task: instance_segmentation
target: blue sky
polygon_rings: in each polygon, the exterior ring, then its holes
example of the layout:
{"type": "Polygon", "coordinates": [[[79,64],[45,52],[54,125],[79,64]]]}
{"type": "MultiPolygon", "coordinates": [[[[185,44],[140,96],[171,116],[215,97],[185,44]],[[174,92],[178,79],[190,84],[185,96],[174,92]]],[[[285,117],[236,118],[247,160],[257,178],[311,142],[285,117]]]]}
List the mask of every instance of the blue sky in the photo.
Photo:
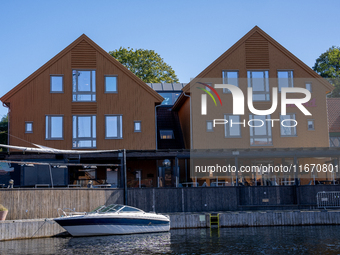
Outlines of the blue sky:
{"type": "MultiPolygon", "coordinates": [[[[224,0],[198,1],[176,1],[137,1],[129,0],[121,1],[111,0],[83,1],[61,0],[55,1],[1,0],[0,5],[0,76],[1,80],[0,96],[5,94],[63,49],[83,33],[88,36],[107,52],[122,47],[142,48],[155,50],[175,71],[181,82],[188,82],[224,52],[252,28],[257,25],[309,66],[313,66],[317,57],[333,45],[340,46],[340,34],[338,30],[340,1],[330,0],[326,2],[309,0],[281,1],[228,1],[224,0]]],[[[0,116],[7,114],[7,108],[0,106],[0,116]]]]}

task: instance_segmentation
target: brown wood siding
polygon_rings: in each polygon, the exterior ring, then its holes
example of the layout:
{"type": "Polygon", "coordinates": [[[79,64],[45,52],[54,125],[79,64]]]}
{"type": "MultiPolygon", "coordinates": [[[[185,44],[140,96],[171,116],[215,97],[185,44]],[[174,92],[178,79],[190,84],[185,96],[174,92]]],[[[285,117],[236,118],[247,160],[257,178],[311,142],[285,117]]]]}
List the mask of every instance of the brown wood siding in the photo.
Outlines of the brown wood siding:
{"type": "MultiPolygon", "coordinates": [[[[269,41],[263,43],[264,37],[260,38],[256,33],[235,49],[223,59],[214,64],[214,68],[206,72],[200,77],[209,79],[212,78],[218,80],[222,83],[222,74],[223,70],[238,70],[239,74],[239,86],[245,97],[245,115],[241,117],[241,122],[244,118],[248,122],[250,112],[247,106],[247,71],[254,69],[269,70],[270,86],[270,96],[272,99],[272,87],[278,87],[277,78],[277,70],[293,70],[294,82],[294,87],[300,87],[305,88],[305,82],[309,81],[313,81],[312,98],[316,100],[316,107],[306,107],[312,114],[312,116],[305,116],[297,107],[287,107],[287,113],[295,113],[298,124],[296,128],[297,137],[281,137],[280,125],[274,125],[272,132],[273,146],[262,146],[266,148],[323,147],[329,147],[329,140],[327,120],[326,95],[328,88],[321,83],[296,61],[269,41]],[[310,131],[307,127],[307,119],[314,119],[315,123],[315,131],[310,131]],[[252,51],[249,43],[257,41],[253,44],[254,50],[252,51]],[[253,54],[258,50],[263,53],[257,55],[253,54]],[[253,61],[248,63],[249,59],[248,53],[253,61]]],[[[224,133],[224,125],[216,125],[213,132],[206,132],[206,120],[219,119],[223,118],[224,114],[232,114],[233,101],[231,94],[226,94],[218,91],[224,105],[216,107],[211,99],[207,101],[208,115],[197,118],[200,114],[194,113],[193,126],[193,148],[198,149],[231,148],[260,148],[261,146],[250,146],[250,131],[248,126],[241,128],[241,138],[225,138],[224,133]],[[214,109],[213,113],[208,110],[214,109]]],[[[179,111],[181,116],[180,120],[186,122],[185,124],[181,123],[181,127],[190,126],[190,118],[184,118],[184,112],[187,107],[184,103],[179,111]]],[[[260,109],[265,110],[271,107],[272,101],[268,102],[254,102],[255,109],[260,109]]],[[[192,95],[192,111],[200,111],[201,107],[201,102],[200,98],[194,99],[192,95]]],[[[272,119],[279,119],[281,110],[280,98],[281,94],[279,92],[278,96],[279,100],[277,110],[271,116],[272,119]]],[[[185,141],[189,141],[188,133],[182,131],[185,136],[185,141]]]]}
{"type": "Polygon", "coordinates": [[[97,103],[89,103],[73,102],[71,111],[73,115],[78,114],[97,114],[97,103]]]}
{"type": "Polygon", "coordinates": [[[90,45],[85,41],[84,40],[81,42],[76,46],[72,49],[72,57],[71,64],[72,68],[80,68],[78,69],[84,68],[82,69],[96,68],[96,50],[90,45]]]}
{"type": "Polygon", "coordinates": [[[71,140],[66,143],[66,139],[71,139],[72,139],[72,129],[67,120],[71,118],[72,88],[71,54],[70,52],[43,72],[10,98],[11,107],[10,110],[10,134],[12,135],[10,138],[10,144],[14,145],[31,146],[31,143],[35,143],[51,147],[60,148],[69,148],[73,145],[71,140]],[[64,140],[45,140],[45,115],[64,115],[64,140]],[[50,93],[50,74],[61,74],[64,78],[64,93],[50,93]],[[25,134],[24,121],[33,121],[33,134],[25,134]]]}
{"type": "Polygon", "coordinates": [[[11,133],[10,144],[21,146],[32,146],[33,143],[60,149],[72,149],[72,115],[96,115],[97,145],[96,149],[116,149],[149,150],[155,149],[156,144],[155,135],[155,104],[157,100],[148,90],[141,85],[139,81],[128,75],[119,67],[114,64],[105,56],[96,50],[93,58],[93,48],[87,43],[82,42],[54,63],[24,86],[8,100],[11,106],[10,119],[11,133]],[[72,102],[72,72],[73,68],[91,69],[96,68],[96,102],[72,102]],[[45,115],[61,115],[65,118],[63,128],[64,140],[45,140],[45,115]],[[123,139],[105,139],[105,115],[111,115],[118,114],[123,116],[123,139]],[[50,93],[50,74],[58,74],[64,76],[64,93],[50,93]],[[118,75],[118,93],[104,93],[104,75],[118,75]],[[25,134],[25,121],[33,121],[33,133],[25,134]],[[141,121],[142,132],[134,133],[134,124],[136,120],[141,121]],[[86,55],[80,61],[81,51],[86,55]]]}
{"type": "Polygon", "coordinates": [[[97,56],[97,95],[101,97],[97,102],[98,111],[97,118],[97,127],[101,127],[102,132],[97,131],[97,146],[103,149],[117,149],[130,148],[142,150],[143,149],[155,149],[156,144],[155,139],[155,102],[153,96],[149,93],[132,79],[124,74],[120,69],[113,65],[102,55],[98,53],[97,56]],[[122,115],[123,121],[123,139],[105,139],[105,115],[114,115],[112,114],[122,115]],[[117,84],[118,93],[105,93],[104,88],[104,75],[117,75],[118,79],[117,84]],[[141,121],[141,126],[142,132],[134,132],[134,121],[141,121]]]}
{"type": "Polygon", "coordinates": [[[258,33],[256,32],[245,42],[246,60],[246,68],[249,69],[269,69],[269,56],[268,41],[264,38],[258,33]]]}

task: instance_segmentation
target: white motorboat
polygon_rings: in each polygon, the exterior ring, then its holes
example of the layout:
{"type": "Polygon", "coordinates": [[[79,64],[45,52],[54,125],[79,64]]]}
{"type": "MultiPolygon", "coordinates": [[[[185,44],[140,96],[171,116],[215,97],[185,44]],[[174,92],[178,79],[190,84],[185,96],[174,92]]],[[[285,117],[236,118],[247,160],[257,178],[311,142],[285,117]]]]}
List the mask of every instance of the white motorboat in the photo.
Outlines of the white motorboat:
{"type": "Polygon", "coordinates": [[[125,234],[145,233],[156,232],[164,232],[170,230],[170,221],[169,216],[153,213],[147,213],[137,208],[125,205],[114,204],[107,206],[101,206],[88,213],[74,213],[76,212],[67,213],[62,210],[64,215],[53,220],[55,221],[73,236],[87,236],[102,235],[125,234]]]}

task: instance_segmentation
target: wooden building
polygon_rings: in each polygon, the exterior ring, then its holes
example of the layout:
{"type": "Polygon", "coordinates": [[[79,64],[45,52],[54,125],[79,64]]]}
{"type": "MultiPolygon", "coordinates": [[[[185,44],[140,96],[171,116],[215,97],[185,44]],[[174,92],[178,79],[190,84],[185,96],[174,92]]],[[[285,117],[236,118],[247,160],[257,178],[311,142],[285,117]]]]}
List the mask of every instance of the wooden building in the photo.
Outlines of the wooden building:
{"type": "Polygon", "coordinates": [[[9,144],[21,146],[31,146],[31,143],[59,149],[95,149],[102,150],[113,149],[150,150],[156,148],[155,123],[155,106],[163,101],[162,97],[106,52],[84,34],[77,39],[35,72],[6,94],[0,99],[9,109],[9,131],[10,135],[9,144]]]}
{"type": "MultiPolygon", "coordinates": [[[[305,149],[315,147],[329,148],[329,139],[326,96],[334,87],[257,26],[250,31],[199,74],[183,88],[183,92],[173,107],[173,111],[178,112],[186,149],[191,149],[191,176],[199,179],[201,184],[205,181],[209,186],[213,181],[217,186],[221,180],[222,185],[238,185],[241,179],[241,185],[277,185],[294,184],[301,177],[301,184],[310,184],[312,179],[318,178],[322,180],[329,178],[334,178],[334,173],[322,174],[316,174],[307,173],[302,176],[293,172],[259,173],[252,172],[240,175],[228,172],[228,174],[215,172],[217,166],[233,166],[239,171],[242,166],[252,167],[273,166],[304,166],[310,164],[319,165],[336,164],[333,157],[307,157],[301,153],[295,152],[296,156],[288,157],[279,150],[305,149]],[[296,105],[289,104],[286,108],[286,114],[282,114],[281,104],[282,88],[303,88],[310,92],[312,98],[302,105],[312,115],[306,115],[296,105]],[[230,90],[215,87],[216,84],[230,84],[235,86],[244,94],[244,101],[237,106],[244,109],[243,114],[234,114],[235,107],[238,99],[230,90]],[[248,108],[250,100],[255,110],[267,110],[273,108],[275,95],[278,99],[276,110],[270,114],[262,115],[256,115],[248,108]],[[199,169],[206,167],[214,170],[201,174],[197,174],[195,167],[199,169]],[[258,151],[256,157],[245,156],[247,151],[258,151]],[[253,91],[252,97],[248,101],[249,87],[253,91]],[[227,150],[234,152],[228,156],[227,150]],[[203,99],[206,105],[203,111],[203,99]]],[[[304,98],[305,94],[293,93],[287,93],[287,98],[304,98]]]]}
{"type": "MultiPolygon", "coordinates": [[[[85,35],[83,34],[58,54],[6,94],[0,98],[4,105],[9,108],[9,145],[33,147],[37,145],[66,150],[118,150],[122,149],[142,151],[149,150],[156,150],[156,107],[162,103],[163,97],[148,85],[141,80],[85,35]]],[[[113,187],[121,186],[123,182],[123,174],[115,168],[109,167],[99,167],[95,170],[83,169],[80,165],[56,171],[59,173],[63,172],[59,182],[55,180],[54,185],[65,185],[70,184],[86,186],[88,180],[92,180],[97,184],[111,183],[113,187]]],[[[157,180],[158,164],[162,167],[162,163],[154,159],[143,158],[142,164],[140,159],[130,159],[127,164],[129,181],[127,181],[130,186],[136,186],[140,179],[148,186],[157,186],[157,180]]],[[[13,177],[17,185],[26,186],[49,183],[50,173],[47,165],[34,167],[24,166],[16,166],[17,171],[22,172],[13,177]]],[[[56,155],[57,162],[116,163],[120,163],[121,158],[112,153],[111,157],[100,155],[81,160],[74,156],[66,157],[56,155]]],[[[47,161],[42,158],[33,160],[47,161]]],[[[13,154],[11,159],[18,159],[13,154]]],[[[51,170],[56,177],[55,169],[51,170]]]]}
{"type": "MultiPolygon", "coordinates": [[[[334,87],[257,26],[256,26],[205,69],[183,89],[184,92],[172,109],[178,112],[184,136],[185,145],[187,149],[231,149],[264,148],[329,147],[326,94],[333,90],[334,87]],[[272,88],[278,86],[278,109],[269,116],[262,116],[263,120],[274,119],[282,121],[284,117],[297,120],[298,125],[290,130],[284,129],[277,121],[273,127],[269,122],[259,131],[260,135],[256,135],[256,131],[247,125],[239,125],[231,128],[226,125],[218,125],[212,127],[212,119],[227,119],[230,123],[231,117],[236,122],[248,121],[255,116],[247,108],[247,87],[253,87],[253,104],[255,109],[266,110],[271,108],[273,102],[272,88]],[[201,115],[201,97],[202,91],[195,88],[199,86],[203,87],[199,82],[210,84],[230,84],[238,86],[245,96],[245,111],[243,116],[232,117],[233,110],[233,101],[231,92],[216,88],[223,106],[218,103],[216,107],[212,99],[208,97],[207,102],[208,113],[204,116],[201,115]],[[311,94],[311,99],[305,106],[312,115],[307,117],[296,107],[289,105],[286,116],[280,116],[281,108],[280,103],[281,87],[307,88],[311,94]],[[198,97],[192,94],[198,90],[198,97]]],[[[294,98],[302,95],[293,95],[294,98]]]]}
{"type": "MultiPolygon", "coordinates": [[[[320,149],[314,151],[311,147],[329,147],[326,94],[332,91],[333,87],[267,34],[256,26],[183,88],[183,84],[146,84],[97,45],[85,35],[81,36],[35,72],[0,99],[9,109],[9,145],[30,146],[34,144],[65,150],[115,150],[126,149],[126,167],[124,172],[121,153],[90,154],[85,156],[63,155],[48,156],[12,154],[3,157],[10,160],[38,160],[79,164],[60,171],[45,166],[34,170],[30,166],[16,165],[13,177],[19,186],[32,186],[36,183],[49,182],[50,172],[64,173],[59,185],[64,186],[68,184],[84,186],[90,179],[100,185],[108,183],[115,187],[179,187],[181,182],[194,186],[197,180],[201,186],[223,181],[222,185],[284,185],[297,183],[299,176],[290,174],[259,175],[255,173],[241,177],[235,172],[226,177],[213,174],[204,177],[189,175],[193,163],[190,159],[190,149],[198,150],[200,159],[208,158],[221,165],[227,163],[239,170],[241,166],[274,165],[332,164],[339,161],[337,150],[327,151],[320,149]],[[252,120],[254,116],[246,106],[244,115],[233,118],[233,97],[227,90],[217,89],[222,105],[216,104],[208,97],[207,103],[208,115],[201,115],[201,97],[205,92],[196,88],[203,88],[210,93],[203,84],[234,84],[247,96],[247,87],[252,87],[254,92],[253,103],[255,109],[266,110],[272,107],[273,87],[279,87],[278,98],[281,94],[280,87],[305,88],[311,92],[311,100],[303,106],[313,115],[305,116],[298,107],[288,107],[286,116],[280,115],[281,105],[269,116],[260,116],[265,124],[263,128],[258,129],[248,126],[234,128],[223,125],[213,126],[213,119],[226,119],[240,122],[252,120]],[[295,121],[299,124],[291,128],[283,128],[280,122],[287,119],[295,121]],[[101,164],[98,168],[84,168],[86,164],[101,164]],[[271,126],[270,118],[278,120],[280,124],[271,126]],[[171,103],[162,105],[163,96],[171,103]]],[[[334,185],[336,175],[305,176],[301,184],[307,184],[310,178],[332,179],[334,185]]]]}
{"type": "Polygon", "coordinates": [[[328,121],[329,129],[330,143],[330,147],[340,147],[340,98],[328,98],[327,101],[328,121]]]}

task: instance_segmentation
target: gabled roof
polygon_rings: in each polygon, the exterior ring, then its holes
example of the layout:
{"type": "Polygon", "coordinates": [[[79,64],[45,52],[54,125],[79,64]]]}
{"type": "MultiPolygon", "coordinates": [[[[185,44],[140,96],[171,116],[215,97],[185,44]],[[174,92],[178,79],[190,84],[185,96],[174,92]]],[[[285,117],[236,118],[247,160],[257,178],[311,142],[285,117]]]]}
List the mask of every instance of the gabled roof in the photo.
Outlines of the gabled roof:
{"type": "MultiPolygon", "coordinates": [[[[328,81],[324,79],[320,76],[304,63],[275,40],[257,26],[252,29],[238,41],[219,57],[211,64],[199,74],[195,77],[198,78],[203,77],[217,66],[221,62],[226,58],[233,52],[250,38],[253,34],[257,32],[262,36],[270,43],[298,65],[313,77],[320,79],[320,82],[329,90],[328,92],[333,90],[334,88],[328,81]]],[[[190,92],[190,83],[188,83],[183,89],[184,92],[190,92]]]]}
{"type": "Polygon", "coordinates": [[[85,41],[93,47],[97,51],[100,53],[108,60],[128,76],[131,78],[156,99],[156,102],[163,102],[163,97],[162,97],[145,83],[119,62],[84,34],[79,37],[64,49],[42,66],[32,74],[3,96],[0,99],[4,103],[10,99],[13,95],[19,91],[35,78],[60,59],[69,52],[76,46],[83,41],[85,41]]]}
{"type": "Polygon", "coordinates": [[[340,98],[327,98],[327,104],[328,122],[329,132],[340,132],[340,98]]]}

